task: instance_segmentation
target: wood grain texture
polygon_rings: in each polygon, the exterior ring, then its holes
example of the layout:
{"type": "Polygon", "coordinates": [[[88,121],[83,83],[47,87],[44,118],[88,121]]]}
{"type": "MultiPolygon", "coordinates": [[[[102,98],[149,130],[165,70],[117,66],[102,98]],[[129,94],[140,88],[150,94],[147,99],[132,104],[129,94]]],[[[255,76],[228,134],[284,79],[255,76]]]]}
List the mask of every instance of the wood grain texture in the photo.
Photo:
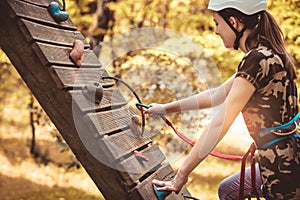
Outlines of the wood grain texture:
{"type": "MultiPolygon", "coordinates": [[[[54,65],[59,65],[76,67],[76,66],[71,60],[69,56],[69,54],[72,49],[71,47],[65,47],[37,42],[35,43],[34,43],[32,47],[35,51],[37,55],[41,60],[43,64],[43,65],[47,66],[54,65]]],[[[92,67],[97,68],[101,67],[101,65],[93,51],[89,50],[85,50],[84,53],[85,57],[81,67],[92,67]]]]}
{"type": "Polygon", "coordinates": [[[26,38],[23,34],[20,28],[16,18],[11,18],[11,13],[13,10],[10,6],[11,4],[16,5],[20,1],[8,0],[0,0],[0,45],[25,82],[50,118],[66,141],[79,161],[93,180],[103,195],[107,199],[127,199],[128,194],[126,186],[122,185],[121,178],[119,171],[106,165],[95,158],[94,153],[101,154],[101,149],[95,139],[82,119],[84,115],[79,109],[72,107],[72,103],[66,100],[66,92],[56,86],[56,83],[51,76],[47,67],[43,64],[26,38]],[[73,116],[76,116],[82,120],[76,120],[76,126],[73,116]],[[78,133],[84,133],[80,138],[78,133]],[[94,148],[94,152],[89,151],[94,148]],[[109,186],[107,183],[109,180],[109,186]]]}
{"type": "Polygon", "coordinates": [[[142,178],[145,174],[150,173],[165,160],[165,157],[157,145],[153,145],[145,149],[140,152],[141,153],[149,160],[144,160],[143,158],[137,157],[132,153],[132,155],[118,164],[117,169],[120,170],[123,177],[126,182],[129,186],[133,185],[142,178]]]}
{"type": "MultiPolygon", "coordinates": [[[[118,89],[104,89],[103,96],[102,100],[101,100],[100,104],[98,104],[86,98],[83,94],[81,90],[73,90],[69,91],[68,99],[72,100],[74,104],[75,104],[79,107],[81,111],[85,113],[87,112],[91,112],[95,113],[94,115],[100,115],[102,114],[100,112],[96,114],[95,112],[96,111],[106,110],[108,109],[117,108],[123,106],[127,104],[127,102],[121,94],[118,89]]],[[[100,116],[98,120],[104,120],[100,116]]],[[[97,128],[93,129],[93,130],[97,131],[98,129],[97,128]]],[[[92,117],[93,121],[96,117],[92,117]]]]}
{"type": "Polygon", "coordinates": [[[36,1],[28,0],[19,0],[21,1],[29,3],[33,5],[41,6],[44,7],[48,7],[48,6],[52,1],[60,3],[60,1],[58,0],[34,0],[36,1]]]}
{"type": "MultiPolygon", "coordinates": [[[[153,179],[164,180],[171,180],[174,178],[175,174],[170,164],[165,164],[156,171],[142,182],[137,185],[136,187],[131,190],[131,193],[129,199],[133,200],[138,199],[157,200],[157,198],[154,192],[152,181],[153,179]]],[[[185,187],[183,187],[183,188],[179,193],[177,196],[175,193],[171,193],[166,199],[167,200],[184,200],[184,198],[181,194],[189,195],[189,193],[185,187]]]]}
{"type": "Polygon", "coordinates": [[[19,24],[28,42],[34,42],[32,41],[42,42],[50,44],[65,46],[73,47],[73,42],[76,40],[81,40],[84,44],[84,46],[86,49],[90,47],[88,43],[86,41],[84,37],[79,31],[75,31],[67,30],[60,28],[56,28],[30,21],[25,19],[20,19],[19,24]]]}
{"type": "MultiPolygon", "coordinates": [[[[151,183],[152,178],[168,179],[174,176],[174,170],[168,165],[153,173],[153,169],[160,167],[165,158],[158,146],[152,144],[151,138],[135,135],[129,127],[132,115],[136,114],[133,109],[121,107],[127,103],[118,90],[112,86],[112,81],[103,81],[100,77],[107,74],[92,51],[86,49],[83,67],[78,68],[69,60],[69,53],[71,49],[71,43],[75,37],[80,40],[84,39],[70,20],[60,23],[55,22],[47,11],[47,5],[51,0],[0,0],[0,45],[36,98],[65,140],[103,195],[107,200],[148,199],[155,199],[151,183]],[[80,89],[89,81],[97,80],[105,87],[103,99],[99,105],[85,98],[80,89]],[[133,156],[134,150],[138,150],[150,159],[146,162],[140,158],[133,156]]],[[[178,199],[178,197],[171,194],[172,199],[178,199]]]]}
{"type": "Polygon", "coordinates": [[[107,111],[92,113],[87,113],[85,117],[85,120],[89,127],[95,135],[95,137],[102,136],[106,134],[109,134],[118,131],[127,129],[131,123],[132,122],[131,117],[136,114],[131,108],[119,108],[121,109],[116,109],[107,111]]]}
{"type": "Polygon", "coordinates": [[[103,75],[104,76],[108,76],[108,73],[102,68],[82,68],[84,67],[79,68],[71,67],[51,66],[49,69],[51,74],[53,78],[56,82],[58,87],[66,89],[71,88],[81,88],[85,86],[87,82],[97,82],[101,83],[102,86],[106,88],[108,87],[112,87],[115,83],[113,81],[109,80],[102,80],[103,75]]]}
{"type": "Polygon", "coordinates": [[[102,148],[102,152],[106,155],[106,157],[109,162],[113,162],[121,158],[139,148],[151,142],[151,138],[138,137],[133,134],[130,129],[128,129],[123,131],[98,140],[98,145],[102,148]]]}
{"type": "Polygon", "coordinates": [[[10,12],[11,17],[18,17],[26,19],[51,26],[55,27],[59,27],[63,28],[67,30],[77,30],[77,27],[70,21],[72,20],[68,20],[64,22],[58,23],[53,19],[51,15],[48,11],[47,8],[38,6],[27,2],[21,1],[12,1],[8,1],[8,2],[12,11],[13,12],[10,12]]]}

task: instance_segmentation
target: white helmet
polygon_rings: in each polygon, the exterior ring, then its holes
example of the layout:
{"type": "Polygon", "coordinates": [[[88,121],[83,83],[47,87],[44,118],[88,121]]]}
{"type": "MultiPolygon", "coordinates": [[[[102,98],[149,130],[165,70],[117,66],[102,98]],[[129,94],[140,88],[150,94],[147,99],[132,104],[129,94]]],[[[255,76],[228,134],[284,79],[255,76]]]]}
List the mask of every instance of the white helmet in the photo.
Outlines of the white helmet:
{"type": "Polygon", "coordinates": [[[208,9],[215,11],[219,11],[226,8],[233,8],[238,10],[243,13],[247,15],[250,15],[255,14],[261,11],[265,11],[267,6],[266,5],[266,0],[210,0],[209,2],[208,9]]]}

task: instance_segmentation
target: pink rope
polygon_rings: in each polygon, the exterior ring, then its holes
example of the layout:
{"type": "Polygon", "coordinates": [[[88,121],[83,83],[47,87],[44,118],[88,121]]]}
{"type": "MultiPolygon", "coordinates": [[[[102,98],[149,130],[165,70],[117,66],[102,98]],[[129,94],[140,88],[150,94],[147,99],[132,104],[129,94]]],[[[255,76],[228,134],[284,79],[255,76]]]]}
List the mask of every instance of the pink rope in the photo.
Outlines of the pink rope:
{"type": "MultiPolygon", "coordinates": [[[[193,146],[195,145],[195,142],[190,140],[190,139],[185,136],[176,129],[173,125],[165,116],[161,116],[164,121],[165,119],[166,124],[167,124],[171,127],[178,137],[179,137],[184,141],[190,145],[193,146]]],[[[242,156],[238,156],[234,155],[225,154],[218,152],[213,151],[209,153],[211,154],[209,155],[213,155],[212,156],[228,160],[235,161],[240,161],[244,158],[242,156]]]]}

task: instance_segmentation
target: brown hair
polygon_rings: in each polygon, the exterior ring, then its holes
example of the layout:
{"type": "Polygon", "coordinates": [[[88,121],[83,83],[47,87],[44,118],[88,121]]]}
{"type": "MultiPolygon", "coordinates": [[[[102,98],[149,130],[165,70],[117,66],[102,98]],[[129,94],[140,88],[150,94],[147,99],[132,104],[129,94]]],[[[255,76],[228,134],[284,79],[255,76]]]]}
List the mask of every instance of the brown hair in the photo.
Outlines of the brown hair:
{"type": "Polygon", "coordinates": [[[253,30],[248,37],[245,44],[247,51],[257,47],[259,43],[271,49],[277,53],[281,58],[284,63],[286,69],[290,78],[293,79],[297,78],[295,66],[292,59],[286,50],[283,38],[283,33],[273,16],[269,12],[265,11],[260,12],[252,15],[247,15],[235,9],[228,8],[218,12],[222,16],[231,17],[231,16],[235,17],[248,29],[253,30]]]}

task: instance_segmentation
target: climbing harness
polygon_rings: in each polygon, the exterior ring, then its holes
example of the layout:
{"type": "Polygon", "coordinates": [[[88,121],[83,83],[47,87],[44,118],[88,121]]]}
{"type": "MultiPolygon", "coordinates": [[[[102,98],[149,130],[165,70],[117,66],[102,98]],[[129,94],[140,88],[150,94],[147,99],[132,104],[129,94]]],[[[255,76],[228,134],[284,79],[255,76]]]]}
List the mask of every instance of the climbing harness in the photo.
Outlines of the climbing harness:
{"type": "Polygon", "coordinates": [[[53,18],[54,18],[55,21],[59,23],[62,22],[63,22],[69,19],[69,15],[66,11],[66,5],[65,0],[63,0],[63,8],[60,8],[60,4],[58,2],[54,2],[54,1],[49,4],[48,9],[48,10],[53,18]]]}
{"type": "Polygon", "coordinates": [[[299,126],[299,121],[300,113],[298,113],[294,118],[285,124],[261,130],[255,139],[255,143],[258,149],[265,149],[274,144],[280,141],[290,138],[293,140],[296,138],[299,138],[300,127],[299,126]]]}
{"type": "MultiPolygon", "coordinates": [[[[296,139],[300,137],[300,125],[299,127],[300,119],[300,113],[298,113],[293,119],[286,123],[282,125],[264,129],[260,131],[258,135],[254,138],[255,144],[257,149],[261,149],[264,150],[271,146],[272,145],[277,143],[281,141],[290,139],[292,141],[293,145],[293,155],[297,155],[297,143],[296,139]]],[[[299,156],[295,156],[295,157],[298,162],[298,157],[299,156]]]]}

